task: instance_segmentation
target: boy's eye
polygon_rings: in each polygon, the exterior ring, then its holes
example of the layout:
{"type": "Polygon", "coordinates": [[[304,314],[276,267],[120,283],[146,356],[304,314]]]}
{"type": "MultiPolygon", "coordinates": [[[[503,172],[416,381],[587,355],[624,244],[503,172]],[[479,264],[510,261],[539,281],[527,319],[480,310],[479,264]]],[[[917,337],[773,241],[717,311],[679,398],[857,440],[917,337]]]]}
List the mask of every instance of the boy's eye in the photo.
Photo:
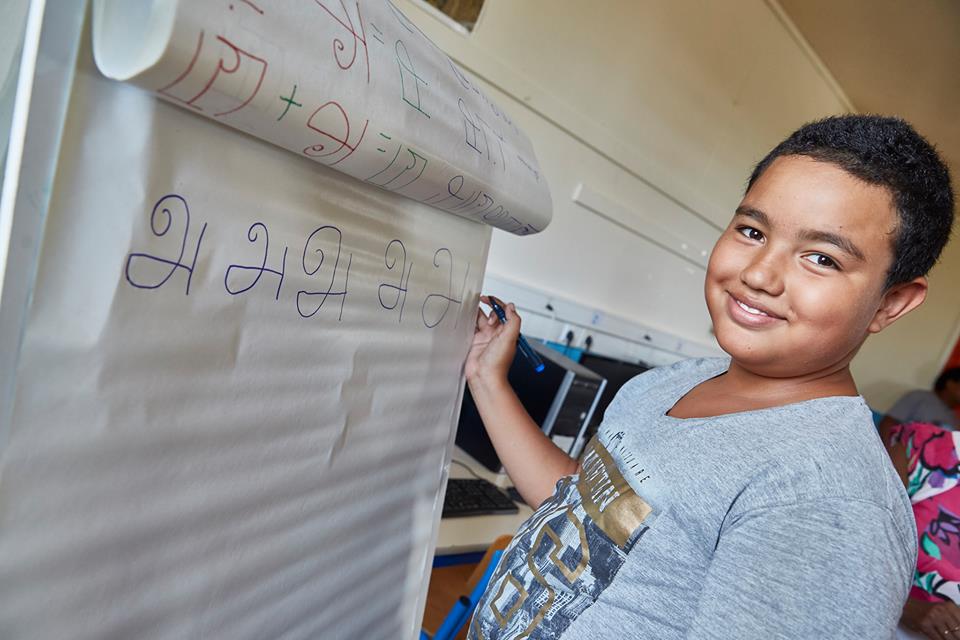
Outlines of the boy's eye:
{"type": "Polygon", "coordinates": [[[837,269],[838,265],[833,259],[826,255],[817,253],[813,253],[803,257],[818,266],[835,269],[837,269]]]}
{"type": "Polygon", "coordinates": [[[752,240],[757,241],[762,241],[764,237],[762,232],[753,227],[745,226],[741,226],[736,228],[737,232],[746,237],[752,240]]]}

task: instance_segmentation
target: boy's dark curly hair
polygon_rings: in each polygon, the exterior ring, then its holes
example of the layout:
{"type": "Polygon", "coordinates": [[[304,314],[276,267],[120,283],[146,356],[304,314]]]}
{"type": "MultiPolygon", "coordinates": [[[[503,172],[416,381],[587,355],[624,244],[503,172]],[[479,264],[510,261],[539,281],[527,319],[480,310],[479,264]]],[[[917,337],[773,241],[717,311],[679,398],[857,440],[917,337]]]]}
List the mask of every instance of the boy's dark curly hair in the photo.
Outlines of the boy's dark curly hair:
{"type": "Polygon", "coordinates": [[[926,274],[936,262],[949,237],[954,217],[954,198],[948,169],[933,146],[902,119],[872,115],[842,115],[827,118],[804,125],[776,147],[755,167],[748,182],[747,191],[778,156],[800,155],[834,164],[867,183],[886,187],[892,194],[899,220],[894,237],[893,250],[894,258],[885,283],[885,289],[926,274]]]}

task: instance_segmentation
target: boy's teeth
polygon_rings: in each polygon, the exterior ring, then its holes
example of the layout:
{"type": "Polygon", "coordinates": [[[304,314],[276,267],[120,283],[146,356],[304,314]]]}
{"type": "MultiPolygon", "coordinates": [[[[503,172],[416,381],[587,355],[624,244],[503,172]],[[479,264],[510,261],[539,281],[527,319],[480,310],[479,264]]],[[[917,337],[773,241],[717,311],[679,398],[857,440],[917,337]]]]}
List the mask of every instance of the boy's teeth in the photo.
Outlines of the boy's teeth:
{"type": "Polygon", "coordinates": [[[737,304],[746,311],[754,315],[769,315],[759,310],[754,308],[753,308],[737,300],[737,304]]]}

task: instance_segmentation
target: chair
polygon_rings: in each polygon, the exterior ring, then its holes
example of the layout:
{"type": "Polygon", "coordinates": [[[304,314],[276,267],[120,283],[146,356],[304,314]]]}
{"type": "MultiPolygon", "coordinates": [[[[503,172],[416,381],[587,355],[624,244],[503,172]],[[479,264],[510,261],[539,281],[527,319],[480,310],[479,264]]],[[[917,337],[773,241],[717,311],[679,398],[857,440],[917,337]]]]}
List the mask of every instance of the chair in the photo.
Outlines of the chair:
{"type": "Polygon", "coordinates": [[[454,604],[433,636],[422,630],[420,636],[420,640],[453,640],[464,626],[470,619],[477,604],[485,589],[504,550],[511,540],[513,536],[505,535],[496,539],[487,549],[484,555],[464,585],[462,593],[467,595],[461,595],[454,604]]]}

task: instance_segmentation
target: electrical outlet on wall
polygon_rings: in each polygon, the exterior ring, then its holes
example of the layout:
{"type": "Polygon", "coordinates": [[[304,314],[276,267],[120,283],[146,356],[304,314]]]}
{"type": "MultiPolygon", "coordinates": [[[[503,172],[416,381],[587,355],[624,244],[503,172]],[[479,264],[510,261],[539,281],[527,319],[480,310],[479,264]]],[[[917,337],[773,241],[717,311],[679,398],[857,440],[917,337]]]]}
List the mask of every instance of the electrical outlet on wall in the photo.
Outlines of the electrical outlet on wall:
{"type": "Polygon", "coordinates": [[[565,345],[567,333],[573,331],[575,337],[569,342],[571,348],[588,350],[598,355],[630,361],[643,360],[657,365],[670,363],[684,357],[708,355],[717,355],[721,353],[709,331],[709,325],[698,333],[702,337],[692,341],[678,335],[649,326],[644,323],[617,316],[597,308],[525,287],[509,280],[488,274],[484,286],[485,290],[495,290],[504,298],[516,303],[524,318],[523,332],[529,337],[565,345]],[[586,344],[588,335],[593,338],[591,346],[586,344]]]}
{"type": "Polygon", "coordinates": [[[571,341],[571,345],[582,349],[585,338],[587,334],[587,330],[582,327],[577,327],[574,331],[574,338],[572,342],[571,341]]]}

